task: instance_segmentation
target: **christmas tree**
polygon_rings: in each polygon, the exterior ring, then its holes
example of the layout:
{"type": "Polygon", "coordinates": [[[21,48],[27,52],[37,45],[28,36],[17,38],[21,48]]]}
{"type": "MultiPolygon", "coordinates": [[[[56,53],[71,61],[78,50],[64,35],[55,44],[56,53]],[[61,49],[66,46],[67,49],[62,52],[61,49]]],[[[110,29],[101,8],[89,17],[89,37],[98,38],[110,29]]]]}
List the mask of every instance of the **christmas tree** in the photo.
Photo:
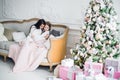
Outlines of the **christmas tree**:
{"type": "Polygon", "coordinates": [[[81,30],[80,43],[79,45],[78,43],[74,49],[71,49],[71,51],[75,64],[83,68],[84,66],[85,61],[89,58],[90,59],[94,62],[104,62],[106,58],[110,57],[111,58],[118,58],[120,54],[120,50],[119,41],[117,38],[118,31],[117,27],[118,27],[117,19],[117,15],[113,7],[113,3],[112,0],[91,0],[91,1],[85,15],[85,18],[84,25],[81,30]]]}

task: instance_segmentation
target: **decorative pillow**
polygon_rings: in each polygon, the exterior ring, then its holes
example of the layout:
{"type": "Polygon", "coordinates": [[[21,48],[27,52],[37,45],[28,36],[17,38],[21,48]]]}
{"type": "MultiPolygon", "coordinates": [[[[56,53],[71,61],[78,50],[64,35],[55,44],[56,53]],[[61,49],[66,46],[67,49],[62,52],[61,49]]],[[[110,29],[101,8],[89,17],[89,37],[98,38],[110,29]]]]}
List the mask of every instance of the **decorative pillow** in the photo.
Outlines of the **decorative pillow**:
{"type": "Polygon", "coordinates": [[[4,35],[4,28],[2,24],[0,22],[0,41],[8,41],[6,37],[4,35]]]}
{"type": "Polygon", "coordinates": [[[14,30],[5,28],[4,30],[4,34],[9,41],[12,41],[13,39],[12,33],[16,31],[14,30]]]}
{"type": "Polygon", "coordinates": [[[13,32],[12,35],[13,33],[13,38],[15,42],[19,42],[25,39],[26,37],[25,33],[23,32],[13,32]]]}
{"type": "Polygon", "coordinates": [[[49,33],[56,37],[59,36],[60,36],[60,31],[54,30],[54,29],[49,33]]]}

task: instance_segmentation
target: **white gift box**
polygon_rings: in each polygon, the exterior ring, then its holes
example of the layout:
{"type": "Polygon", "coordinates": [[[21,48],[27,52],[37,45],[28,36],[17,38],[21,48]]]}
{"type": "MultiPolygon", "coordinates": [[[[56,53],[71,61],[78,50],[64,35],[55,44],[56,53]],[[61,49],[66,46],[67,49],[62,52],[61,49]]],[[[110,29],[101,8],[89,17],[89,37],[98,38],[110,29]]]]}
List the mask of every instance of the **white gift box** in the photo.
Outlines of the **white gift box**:
{"type": "Polygon", "coordinates": [[[94,80],[94,77],[88,76],[87,77],[86,75],[85,80],[94,80]]]}
{"type": "Polygon", "coordinates": [[[61,61],[61,65],[67,67],[73,67],[74,66],[74,62],[73,59],[67,58],[69,59],[65,59],[61,61]]]}
{"type": "Polygon", "coordinates": [[[49,76],[47,80],[62,80],[64,79],[58,78],[57,78],[54,76],[50,76],[50,78],[49,76]]]}
{"type": "Polygon", "coordinates": [[[95,80],[107,80],[107,79],[103,74],[99,74],[95,76],[95,80]]]}
{"type": "Polygon", "coordinates": [[[64,79],[58,78],[53,78],[53,80],[62,80],[64,79]]]}
{"type": "Polygon", "coordinates": [[[78,72],[76,75],[76,80],[85,80],[85,76],[82,72],[78,72]]]}
{"type": "Polygon", "coordinates": [[[59,77],[59,67],[62,65],[57,65],[54,70],[54,76],[59,77]]]}

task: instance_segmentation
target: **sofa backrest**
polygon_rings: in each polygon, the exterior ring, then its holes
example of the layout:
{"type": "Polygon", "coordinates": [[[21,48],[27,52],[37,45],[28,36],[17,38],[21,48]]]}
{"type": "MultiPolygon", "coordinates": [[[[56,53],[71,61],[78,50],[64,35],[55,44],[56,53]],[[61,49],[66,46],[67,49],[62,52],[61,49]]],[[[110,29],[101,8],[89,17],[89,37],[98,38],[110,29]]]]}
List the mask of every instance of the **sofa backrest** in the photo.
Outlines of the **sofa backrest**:
{"type": "MultiPolygon", "coordinates": [[[[1,22],[5,28],[10,29],[17,31],[21,31],[25,33],[27,36],[29,34],[29,30],[32,25],[36,23],[39,19],[37,18],[34,18],[26,20],[22,20],[18,21],[20,20],[16,21],[18,20],[12,21],[5,21],[1,22]]],[[[51,29],[55,29],[56,30],[61,32],[59,33],[63,33],[65,29],[65,27],[60,27],[63,25],[53,25],[53,23],[51,29]]]]}

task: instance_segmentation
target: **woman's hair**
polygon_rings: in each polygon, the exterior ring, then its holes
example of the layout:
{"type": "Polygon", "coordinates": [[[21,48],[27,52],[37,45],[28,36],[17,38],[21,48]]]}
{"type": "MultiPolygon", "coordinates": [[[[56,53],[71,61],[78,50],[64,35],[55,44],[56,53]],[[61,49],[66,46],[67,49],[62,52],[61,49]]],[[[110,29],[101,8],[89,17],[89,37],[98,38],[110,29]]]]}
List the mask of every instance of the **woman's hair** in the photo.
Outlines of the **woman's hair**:
{"type": "MultiPolygon", "coordinates": [[[[44,19],[40,19],[35,23],[37,24],[32,25],[29,30],[29,34],[33,25],[34,27],[35,25],[36,29],[40,29],[40,27],[43,23],[44,26],[46,23],[44,19]]],[[[43,31],[43,30],[42,29],[42,31],[43,31]]]]}
{"type": "Polygon", "coordinates": [[[39,19],[41,20],[38,20],[36,24],[33,25],[37,28],[35,29],[39,29],[42,24],[45,25],[46,23],[44,19],[39,19]]]}
{"type": "Polygon", "coordinates": [[[49,26],[49,32],[51,29],[51,23],[47,21],[46,24],[47,25],[49,26]]]}

